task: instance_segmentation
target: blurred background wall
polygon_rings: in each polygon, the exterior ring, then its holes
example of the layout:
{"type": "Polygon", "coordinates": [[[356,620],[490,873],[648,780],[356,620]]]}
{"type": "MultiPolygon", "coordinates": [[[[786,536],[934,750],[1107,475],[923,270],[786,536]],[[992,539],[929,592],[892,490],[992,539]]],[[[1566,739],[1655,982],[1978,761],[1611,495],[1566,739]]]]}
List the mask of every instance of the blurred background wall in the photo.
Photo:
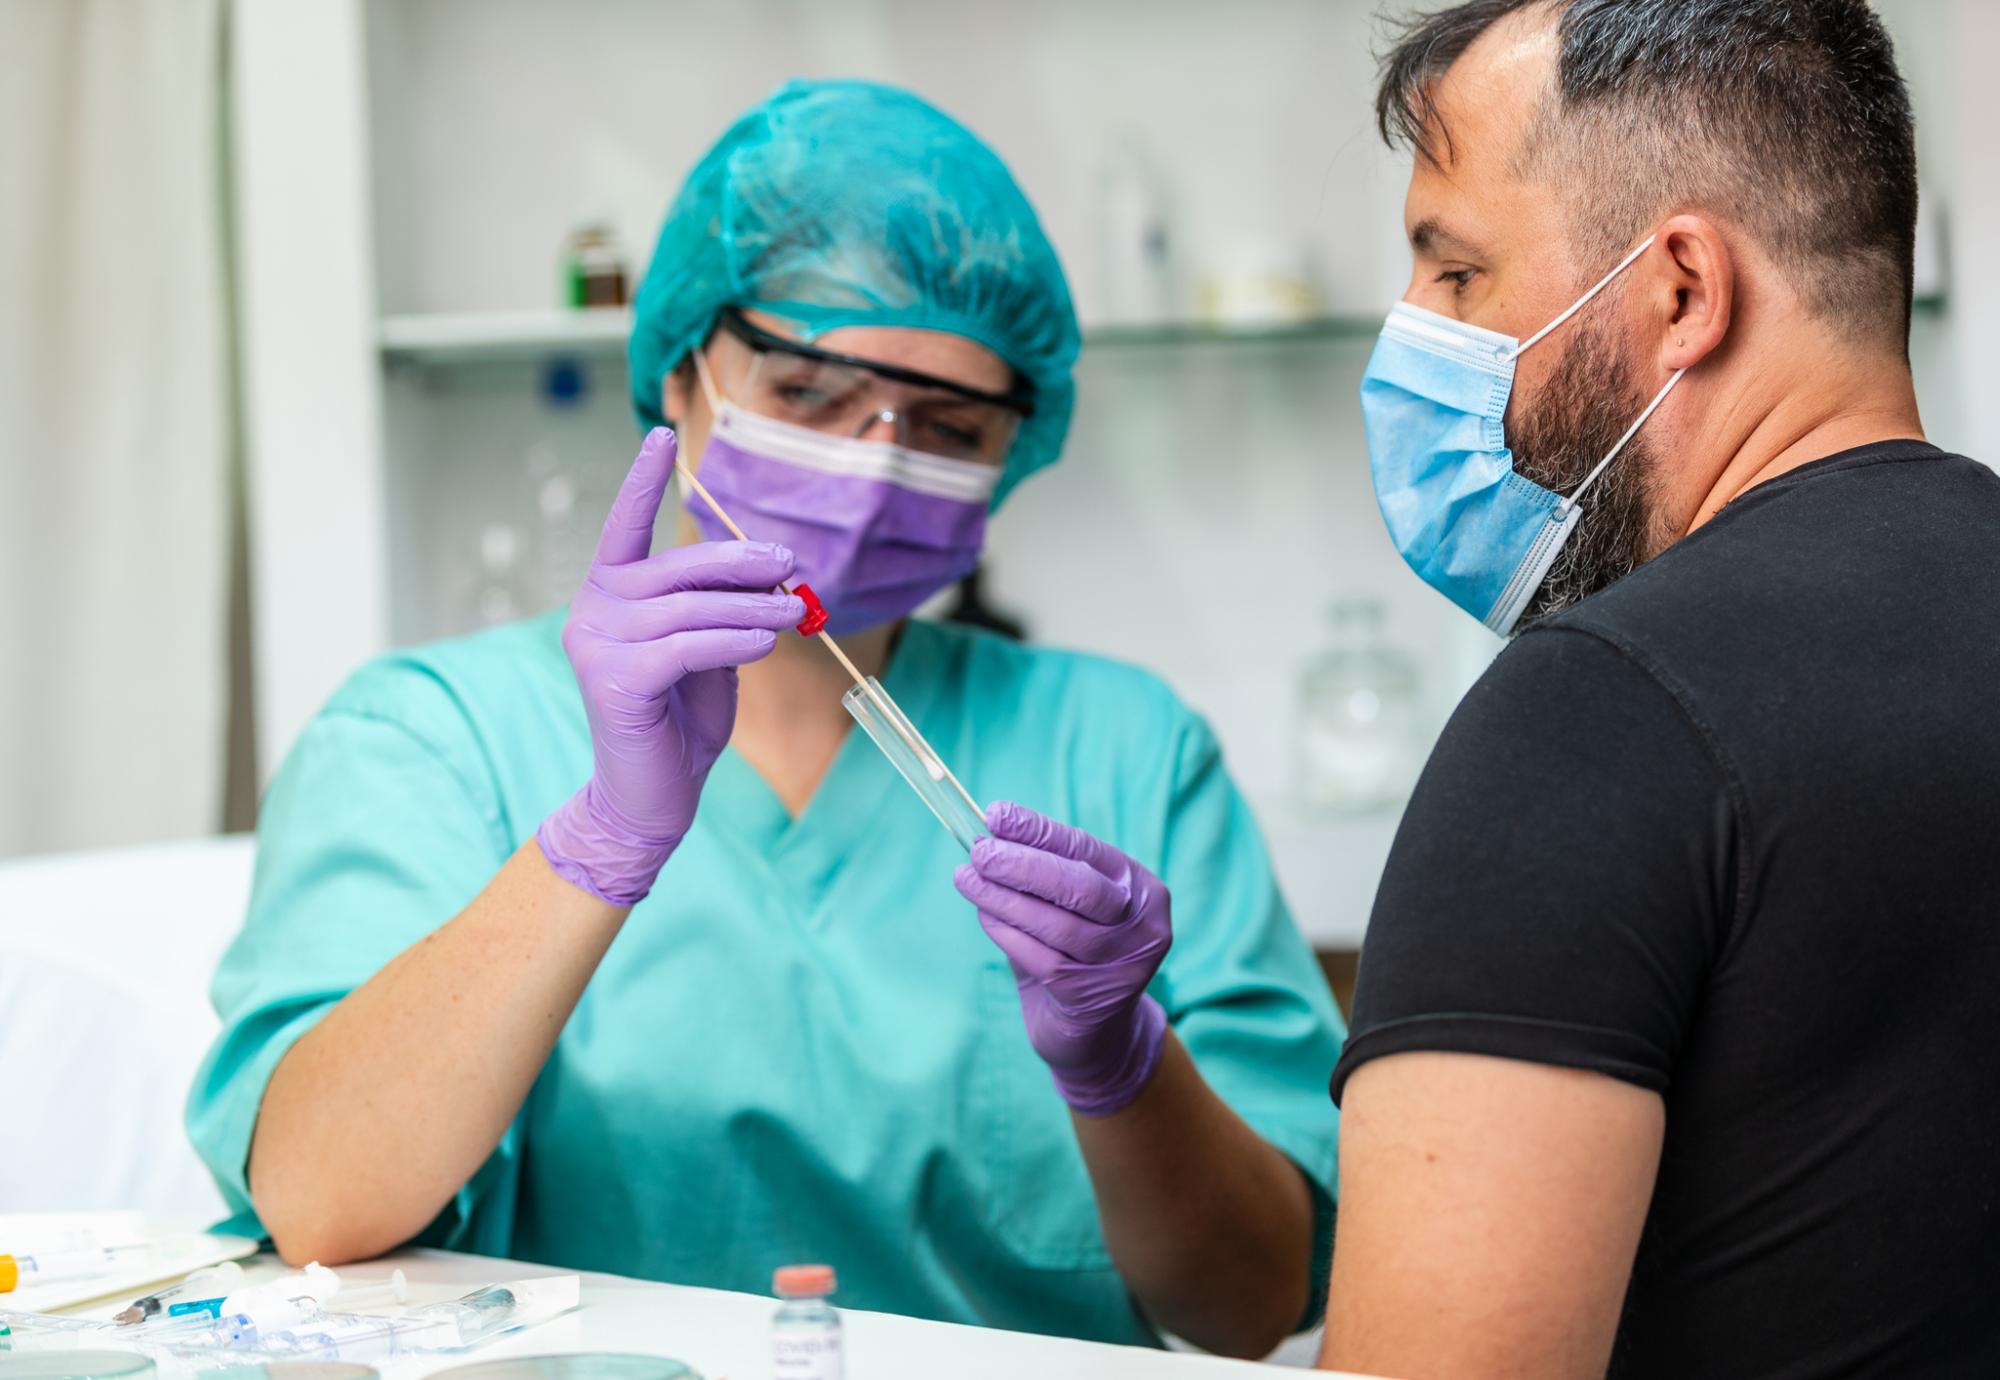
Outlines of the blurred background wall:
{"type": "MultiPolygon", "coordinates": [[[[621,316],[564,307],[564,245],[590,226],[636,275],[679,178],[732,116],[790,75],[861,75],[912,86],[980,132],[1013,165],[1064,255],[1087,328],[1078,421],[1064,464],[1024,487],[995,524],[986,597],[1037,637],[1152,665],[1212,720],[1265,828],[1303,926],[1325,948],[1356,944],[1409,774],[1458,695],[1498,645],[1406,573],[1383,536],[1370,491],[1355,392],[1381,313],[1403,288],[1402,162],[1379,146],[1369,118],[1378,5],[1367,0],[1102,0],[972,4],[957,0],[238,0],[223,7],[230,246],[247,474],[249,616],[237,639],[255,673],[236,720],[254,728],[255,779],[267,779],[290,739],[347,670],[374,650],[544,608],[568,596],[636,437],[625,399],[621,316]],[[1356,728],[1372,696],[1379,732],[1356,728]]],[[[2000,456],[2000,428],[1975,405],[2000,351],[1979,329],[2000,289],[1949,272],[2000,229],[2000,179],[1981,135],[2000,127],[2000,97],[1974,65],[2000,35],[2000,8],[1975,0],[1891,0],[1883,5],[1917,101],[1927,207],[1924,295],[1913,346],[1927,423],[1940,443],[2000,456]]],[[[16,791],[0,821],[0,854],[220,826],[219,688],[210,686],[208,728],[133,792],[131,809],[26,827],[38,787],[16,791]]],[[[17,713],[59,762],[79,738],[45,703],[84,662],[11,609],[0,642],[17,713]]],[[[215,501],[182,565],[209,571],[211,586],[177,596],[161,629],[189,629],[146,675],[197,664],[219,676],[217,556],[227,503],[215,501]]],[[[56,494],[14,522],[59,536],[6,568],[19,589],[55,587],[59,552],[93,537],[81,500],[56,494]]],[[[125,713],[177,734],[199,708],[128,684],[115,693],[125,713]]],[[[120,457],[206,474],[212,445],[120,457]]],[[[180,356],[182,335],[149,317],[144,338],[159,359],[180,356]]],[[[116,566],[135,593],[163,577],[126,550],[116,566]]],[[[20,447],[8,431],[9,470],[78,452],[20,447]]],[[[41,337],[8,306],[8,350],[41,337]]]]}
{"type": "Polygon", "coordinates": [[[200,834],[220,826],[224,794],[230,445],[221,0],[78,0],[0,6],[0,854],[200,834]]]}

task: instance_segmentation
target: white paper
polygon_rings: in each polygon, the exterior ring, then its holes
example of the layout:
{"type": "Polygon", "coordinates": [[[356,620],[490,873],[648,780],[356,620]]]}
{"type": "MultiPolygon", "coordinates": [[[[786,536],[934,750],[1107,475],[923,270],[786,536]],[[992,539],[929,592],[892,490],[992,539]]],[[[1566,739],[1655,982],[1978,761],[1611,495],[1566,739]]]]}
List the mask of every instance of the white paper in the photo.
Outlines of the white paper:
{"type": "Polygon", "coordinates": [[[0,1214],[0,1253],[16,1254],[159,1242],[168,1249],[122,1260],[106,1273],[16,1289],[0,1295],[0,1310],[48,1312],[123,1294],[126,1302],[157,1284],[176,1281],[199,1268],[256,1254],[259,1244],[248,1238],[173,1230],[151,1215],[134,1212],[74,1214],[0,1214]]]}

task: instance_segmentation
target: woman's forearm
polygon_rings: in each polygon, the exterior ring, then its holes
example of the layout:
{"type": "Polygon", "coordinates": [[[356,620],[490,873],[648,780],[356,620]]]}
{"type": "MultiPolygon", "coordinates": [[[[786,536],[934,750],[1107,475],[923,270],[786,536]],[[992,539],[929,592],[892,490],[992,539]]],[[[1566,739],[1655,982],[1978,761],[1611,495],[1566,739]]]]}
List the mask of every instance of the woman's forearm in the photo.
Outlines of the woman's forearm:
{"type": "Polygon", "coordinates": [[[628,913],[557,878],[532,839],[515,854],[462,913],[405,951],[336,1005],[277,1064],[262,1101],[249,1155],[249,1183],[258,1214],[286,1259],[336,1262],[382,1254],[421,1232],[490,1154],[520,1108],[579,998],[628,913]]]}
{"type": "Polygon", "coordinates": [[[1313,1212],[1310,1192],[1298,1167],[1245,1123],[1208,1087],[1184,1047],[1169,1032],[1153,1077],[1138,1098],[1121,1110],[1103,1118],[1072,1117],[1093,1182],[1105,1236],[1120,1273],[1153,1322],[1188,1341],[1221,1354],[1260,1357],[1274,1348],[1305,1313],[1310,1287],[1313,1212]]]}

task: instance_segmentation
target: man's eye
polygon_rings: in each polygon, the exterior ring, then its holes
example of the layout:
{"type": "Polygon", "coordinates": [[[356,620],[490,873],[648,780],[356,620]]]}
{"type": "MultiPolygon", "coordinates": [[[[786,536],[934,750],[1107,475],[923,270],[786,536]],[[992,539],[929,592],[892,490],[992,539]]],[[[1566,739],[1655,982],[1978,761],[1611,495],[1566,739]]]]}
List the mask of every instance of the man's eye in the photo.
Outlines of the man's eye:
{"type": "Polygon", "coordinates": [[[1445,270],[1437,276],[1436,282],[1452,282],[1455,293],[1462,293],[1476,274],[1477,270],[1470,269],[1445,270]]]}

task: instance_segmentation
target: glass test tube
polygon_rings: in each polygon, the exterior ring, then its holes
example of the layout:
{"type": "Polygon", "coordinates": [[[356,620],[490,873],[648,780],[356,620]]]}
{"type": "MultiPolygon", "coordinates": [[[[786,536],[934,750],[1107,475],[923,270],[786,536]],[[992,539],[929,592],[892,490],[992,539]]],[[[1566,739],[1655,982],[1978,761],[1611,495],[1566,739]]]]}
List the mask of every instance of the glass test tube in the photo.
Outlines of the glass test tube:
{"type": "Polygon", "coordinates": [[[983,811],[872,675],[864,684],[851,687],[842,698],[843,705],[960,845],[970,851],[973,843],[987,834],[983,811]]]}

